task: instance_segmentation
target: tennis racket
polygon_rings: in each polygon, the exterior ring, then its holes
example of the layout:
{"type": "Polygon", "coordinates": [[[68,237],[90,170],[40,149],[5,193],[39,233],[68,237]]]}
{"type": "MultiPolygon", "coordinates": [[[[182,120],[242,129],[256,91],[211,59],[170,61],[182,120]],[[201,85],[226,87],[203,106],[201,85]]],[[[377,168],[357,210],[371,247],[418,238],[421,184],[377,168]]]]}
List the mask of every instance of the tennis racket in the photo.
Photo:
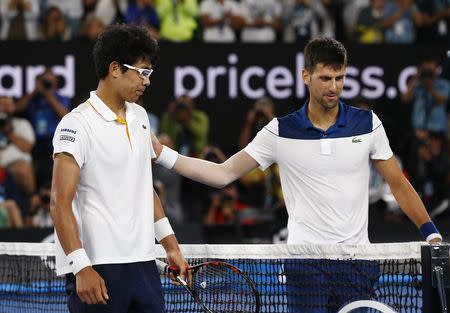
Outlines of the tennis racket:
{"type": "Polygon", "coordinates": [[[199,305],[203,312],[210,313],[259,313],[260,307],[260,299],[254,283],[247,275],[238,268],[225,262],[217,261],[207,262],[192,266],[187,269],[192,275],[192,282],[187,282],[179,276],[179,269],[158,260],[156,262],[158,270],[161,275],[166,275],[171,272],[184,289],[185,288],[195,302],[199,305]]]}

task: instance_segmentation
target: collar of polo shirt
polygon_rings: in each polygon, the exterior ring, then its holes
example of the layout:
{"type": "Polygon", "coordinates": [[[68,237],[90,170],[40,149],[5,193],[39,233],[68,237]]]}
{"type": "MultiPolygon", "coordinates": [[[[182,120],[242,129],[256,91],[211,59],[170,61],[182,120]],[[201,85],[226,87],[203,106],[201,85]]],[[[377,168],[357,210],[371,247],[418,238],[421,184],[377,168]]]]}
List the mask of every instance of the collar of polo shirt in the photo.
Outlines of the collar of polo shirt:
{"type": "MultiPolygon", "coordinates": [[[[98,113],[107,121],[114,121],[118,120],[118,116],[99,98],[95,92],[95,91],[90,92],[90,97],[89,102],[98,113]]],[[[128,123],[132,122],[135,117],[135,113],[133,107],[127,102],[125,102],[126,110],[126,122],[128,123]]]]}

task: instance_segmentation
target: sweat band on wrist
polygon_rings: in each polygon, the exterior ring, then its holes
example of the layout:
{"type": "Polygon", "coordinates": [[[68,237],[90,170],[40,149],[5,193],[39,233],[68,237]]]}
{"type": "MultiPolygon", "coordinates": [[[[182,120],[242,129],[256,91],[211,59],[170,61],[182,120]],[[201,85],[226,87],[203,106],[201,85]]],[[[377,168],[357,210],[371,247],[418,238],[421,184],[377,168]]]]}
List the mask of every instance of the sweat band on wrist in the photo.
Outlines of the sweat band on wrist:
{"type": "Polygon", "coordinates": [[[420,229],[419,229],[423,239],[429,242],[434,239],[438,238],[442,240],[442,237],[436,227],[432,221],[430,221],[421,225],[420,229]]]}
{"type": "Polygon", "coordinates": [[[161,219],[154,223],[155,233],[155,237],[157,240],[159,242],[166,237],[170,235],[174,234],[174,232],[171,226],[167,217],[165,217],[161,219]]]}
{"type": "Polygon", "coordinates": [[[71,268],[73,274],[75,275],[84,268],[92,265],[92,264],[86,253],[84,249],[80,248],[72,252],[67,255],[68,262],[71,268]]]}
{"type": "Polygon", "coordinates": [[[155,162],[168,169],[172,169],[176,162],[178,158],[178,152],[169,148],[169,147],[163,145],[162,151],[161,152],[159,156],[156,160],[155,162]]]}

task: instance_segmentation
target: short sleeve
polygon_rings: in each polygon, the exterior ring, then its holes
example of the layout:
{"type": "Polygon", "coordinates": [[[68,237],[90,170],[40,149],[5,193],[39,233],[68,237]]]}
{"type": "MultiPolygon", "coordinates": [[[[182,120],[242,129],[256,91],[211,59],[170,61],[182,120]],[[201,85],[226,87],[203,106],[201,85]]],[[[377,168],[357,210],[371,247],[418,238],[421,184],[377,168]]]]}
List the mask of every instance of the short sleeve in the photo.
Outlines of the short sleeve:
{"type": "Polygon", "coordinates": [[[75,159],[80,168],[88,162],[89,140],[86,131],[82,122],[81,123],[81,118],[74,116],[73,113],[69,113],[59,123],[54,134],[53,141],[53,158],[56,154],[65,152],[71,154],[75,159]]]}
{"type": "Polygon", "coordinates": [[[372,123],[373,127],[372,134],[373,135],[372,140],[370,151],[370,158],[377,160],[386,160],[392,157],[393,153],[390,147],[388,139],[382,123],[375,113],[372,112],[372,123]]]}
{"type": "Polygon", "coordinates": [[[257,134],[253,140],[244,148],[244,151],[248,153],[259,165],[262,170],[266,169],[275,162],[276,146],[277,138],[278,120],[275,118],[261,130],[257,134]]]}

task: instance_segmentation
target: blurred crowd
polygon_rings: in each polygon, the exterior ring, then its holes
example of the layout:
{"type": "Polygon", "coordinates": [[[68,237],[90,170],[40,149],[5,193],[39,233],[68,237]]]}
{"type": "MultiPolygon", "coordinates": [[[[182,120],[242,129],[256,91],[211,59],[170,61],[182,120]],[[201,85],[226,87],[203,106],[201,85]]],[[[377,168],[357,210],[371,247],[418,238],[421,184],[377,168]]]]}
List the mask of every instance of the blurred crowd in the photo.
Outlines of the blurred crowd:
{"type": "MultiPolygon", "coordinates": [[[[430,40],[450,42],[450,1],[435,0],[239,0],[0,0],[1,40],[71,40],[94,41],[107,25],[118,22],[133,23],[146,26],[153,35],[160,40],[180,42],[195,40],[209,42],[295,42],[304,43],[312,37],[323,35],[364,44],[375,43],[411,43],[430,40]]],[[[59,121],[76,103],[58,93],[58,79],[49,67],[36,78],[34,90],[18,99],[0,95],[0,228],[13,227],[52,227],[52,221],[49,213],[52,161],[52,135],[59,121]]],[[[410,107],[412,131],[394,149],[405,174],[419,193],[434,219],[447,214],[449,205],[450,176],[449,125],[448,113],[450,93],[449,73],[442,71],[440,60],[427,57],[417,65],[417,74],[410,79],[406,93],[401,96],[399,105],[410,107]]],[[[256,169],[220,191],[188,180],[158,165],[154,165],[154,186],[173,223],[197,222],[202,220],[205,225],[248,225],[269,222],[274,232],[284,227],[287,219],[277,165],[263,171],[256,169]]],[[[186,155],[195,156],[215,162],[223,162],[227,157],[220,146],[209,140],[209,116],[197,107],[195,99],[183,95],[167,104],[165,112],[159,117],[149,112],[150,124],[162,143],[186,155]]],[[[276,116],[276,109],[271,99],[263,97],[254,102],[246,117],[244,125],[235,125],[242,129],[236,144],[236,149],[245,147],[260,129],[276,116]]],[[[383,208],[387,222],[399,222],[404,220],[396,202],[382,178],[373,169],[370,182],[370,205],[383,208]]],[[[363,109],[371,109],[373,104],[363,99],[358,99],[352,104],[363,109]]]]}
{"type": "Polygon", "coordinates": [[[407,44],[440,40],[450,40],[450,2],[445,0],[240,0],[1,0],[0,5],[1,24],[0,35],[2,40],[45,40],[62,41],[73,40],[94,41],[105,27],[113,23],[131,23],[145,26],[157,39],[178,42],[198,41],[231,43],[236,42],[256,43],[289,42],[305,43],[312,37],[322,35],[348,41],[353,41],[364,44],[379,43],[398,43],[407,44]]]}

